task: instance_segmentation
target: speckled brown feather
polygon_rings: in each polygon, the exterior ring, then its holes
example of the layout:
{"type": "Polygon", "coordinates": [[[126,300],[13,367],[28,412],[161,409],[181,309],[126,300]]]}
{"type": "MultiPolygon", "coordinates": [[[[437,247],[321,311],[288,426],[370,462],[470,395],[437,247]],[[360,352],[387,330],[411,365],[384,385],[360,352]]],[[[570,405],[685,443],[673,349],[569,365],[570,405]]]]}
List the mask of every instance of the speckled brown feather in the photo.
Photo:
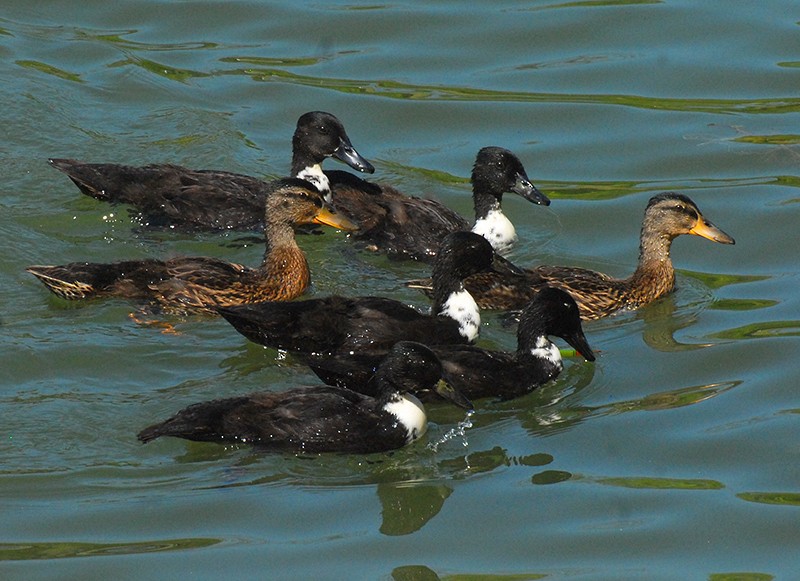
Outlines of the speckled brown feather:
{"type": "MultiPolygon", "coordinates": [[[[500,275],[496,273],[480,273],[465,279],[464,285],[481,309],[519,310],[523,308],[543,286],[553,286],[569,292],[577,302],[583,320],[599,319],[624,309],[636,309],[656,300],[673,290],[675,285],[675,272],[670,256],[671,244],[675,237],[684,234],[695,234],[719,243],[734,244],[733,239],[704,218],[695,204],[687,197],[670,191],[652,197],[645,212],[640,238],[640,254],[636,271],[629,278],[617,279],[603,273],[581,268],[562,266],[542,266],[526,270],[523,276],[500,275]]],[[[420,288],[430,295],[430,286],[427,281],[410,281],[409,286],[420,288]]]]}
{"type": "Polygon", "coordinates": [[[293,226],[315,222],[353,229],[354,225],[330,214],[325,208],[321,195],[306,181],[290,178],[282,181],[268,201],[267,224],[265,230],[267,247],[261,267],[253,268],[209,257],[178,257],[163,261],[152,259],[103,263],[76,262],[60,266],[31,266],[27,270],[41,280],[54,294],[69,300],[108,296],[150,301],[159,305],[163,311],[179,313],[190,312],[215,313],[214,308],[265,301],[286,301],[300,296],[311,283],[308,263],[294,236],[293,226]]]}

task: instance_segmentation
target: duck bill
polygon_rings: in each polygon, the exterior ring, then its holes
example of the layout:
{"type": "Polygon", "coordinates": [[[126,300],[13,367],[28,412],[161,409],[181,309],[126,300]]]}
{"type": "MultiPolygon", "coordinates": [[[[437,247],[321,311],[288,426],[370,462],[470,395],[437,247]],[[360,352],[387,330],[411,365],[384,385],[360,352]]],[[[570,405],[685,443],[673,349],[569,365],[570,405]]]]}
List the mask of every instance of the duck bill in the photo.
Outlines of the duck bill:
{"type": "Polygon", "coordinates": [[[338,229],[348,231],[354,231],[358,230],[358,226],[342,215],[323,207],[312,220],[312,223],[326,225],[338,229]]]}
{"type": "Polygon", "coordinates": [[[342,161],[354,169],[364,173],[374,173],[374,168],[372,164],[358,153],[348,140],[344,139],[340,139],[340,144],[332,156],[342,161]]]}
{"type": "Polygon", "coordinates": [[[457,406],[470,411],[474,411],[474,407],[471,401],[459,391],[453,387],[443,379],[440,379],[434,389],[439,396],[457,406]]]}
{"type": "Polygon", "coordinates": [[[735,240],[730,236],[707,220],[704,217],[700,216],[693,228],[689,230],[689,233],[695,235],[720,243],[727,244],[735,244],[735,240]]]}
{"type": "Polygon", "coordinates": [[[563,337],[567,342],[571,346],[586,360],[592,362],[596,360],[596,357],[585,336],[582,330],[579,330],[569,336],[563,337]]]}
{"type": "Polygon", "coordinates": [[[495,251],[490,270],[500,274],[520,276],[525,275],[525,271],[515,265],[509,260],[505,258],[496,252],[495,251]]]}
{"type": "Polygon", "coordinates": [[[515,183],[511,190],[512,192],[516,193],[525,199],[537,205],[550,206],[550,199],[537,189],[525,175],[517,174],[515,183]]]}

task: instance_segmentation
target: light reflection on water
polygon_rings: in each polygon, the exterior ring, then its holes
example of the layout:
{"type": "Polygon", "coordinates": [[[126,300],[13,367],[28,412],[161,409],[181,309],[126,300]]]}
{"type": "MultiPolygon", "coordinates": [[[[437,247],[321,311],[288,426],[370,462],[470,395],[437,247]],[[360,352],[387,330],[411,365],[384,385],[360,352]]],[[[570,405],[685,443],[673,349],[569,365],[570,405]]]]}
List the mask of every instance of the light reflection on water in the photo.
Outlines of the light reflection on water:
{"type": "MultiPolygon", "coordinates": [[[[245,3],[207,4],[150,2],[114,7],[94,1],[44,9],[12,0],[0,20],[0,70],[5,134],[0,231],[9,251],[0,254],[1,395],[0,484],[7,507],[0,550],[4,578],[218,578],[233,570],[243,577],[312,577],[353,578],[433,579],[471,575],[498,578],[790,578],[797,572],[797,401],[798,273],[794,248],[798,218],[798,108],[795,46],[799,14],[791,1],[745,5],[645,2],[411,3],[400,5],[245,3]],[[440,199],[466,216],[472,213],[468,176],[476,150],[489,144],[514,150],[554,205],[533,211],[511,197],[503,202],[521,237],[512,257],[523,265],[547,262],[594,267],[622,277],[634,269],[642,211],[650,195],[676,189],[697,200],[704,213],[738,241],[724,250],[688,236],[673,245],[679,290],[646,309],[586,325],[587,338],[600,355],[595,365],[569,358],[560,379],[514,401],[478,402],[474,417],[441,405],[428,409],[434,425],[427,437],[401,451],[364,457],[264,455],[249,448],[168,441],[139,446],[135,432],[171,410],[214,397],[315,382],[299,361],[246,342],[221,321],[193,318],[175,320],[180,335],[167,336],[128,320],[132,305],[118,301],[69,304],[51,297],[22,268],[35,263],[204,253],[249,265],[260,260],[261,244],[240,233],[205,236],[153,231],[136,224],[126,211],[85,198],[45,161],[49,156],[135,163],[162,161],[276,177],[289,169],[289,137],[300,112],[325,109],[341,117],[355,146],[379,168],[375,179],[440,199]]],[[[423,308],[427,300],[401,283],[427,274],[425,268],[358,253],[345,238],[328,234],[299,239],[312,265],[313,293],[386,294],[423,308]]],[[[486,347],[514,349],[514,329],[490,313],[481,332],[486,347]]]]}

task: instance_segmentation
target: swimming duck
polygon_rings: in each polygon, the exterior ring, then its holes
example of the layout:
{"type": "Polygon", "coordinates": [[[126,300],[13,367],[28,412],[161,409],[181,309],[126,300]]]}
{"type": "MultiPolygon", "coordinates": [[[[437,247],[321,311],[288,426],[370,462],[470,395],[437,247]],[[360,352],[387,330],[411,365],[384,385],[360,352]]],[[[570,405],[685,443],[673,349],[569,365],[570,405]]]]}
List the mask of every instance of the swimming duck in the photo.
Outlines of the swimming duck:
{"type": "Polygon", "coordinates": [[[194,404],[182,410],[167,420],[144,429],[138,435],[138,439],[145,443],[162,436],[172,436],[198,441],[246,442],[265,450],[315,453],[328,452],[353,453],[370,453],[387,451],[405,446],[425,434],[428,428],[425,409],[413,393],[420,390],[435,389],[437,393],[466,409],[472,409],[471,403],[442,381],[442,367],[434,353],[423,345],[411,342],[398,342],[375,371],[375,396],[368,396],[343,388],[328,386],[300,387],[281,392],[264,392],[194,404]]]}
{"type": "Polygon", "coordinates": [[[221,315],[249,340],[264,345],[293,352],[347,355],[364,351],[385,353],[396,341],[409,340],[432,344],[471,343],[478,337],[480,325],[479,310],[473,299],[463,288],[462,280],[472,274],[492,269],[501,272],[522,272],[509,262],[496,254],[484,237],[470,232],[456,232],[446,237],[433,268],[433,314],[424,314],[405,304],[389,298],[372,296],[351,298],[340,296],[331,296],[287,303],[270,302],[217,309],[221,315]]]}
{"type": "MultiPolygon", "coordinates": [[[[470,229],[468,221],[462,216],[435,200],[408,196],[390,186],[371,183],[347,172],[328,171],[332,192],[332,203],[335,209],[360,225],[353,237],[371,250],[384,252],[392,258],[430,261],[434,258],[444,236],[452,232],[470,229]]],[[[475,220],[470,230],[487,238],[497,252],[506,253],[518,238],[514,226],[502,211],[501,203],[504,192],[514,192],[534,204],[549,205],[550,201],[530,181],[520,160],[511,151],[498,147],[484,147],[478,152],[471,176],[475,214],[475,220]]]]}
{"type": "Polygon", "coordinates": [[[26,270],[38,278],[55,294],[65,299],[72,300],[104,296],[115,296],[154,302],[167,311],[178,312],[190,311],[212,313],[217,305],[231,305],[268,300],[290,300],[305,292],[310,283],[310,273],[305,256],[295,240],[293,228],[303,224],[323,224],[350,231],[356,227],[343,217],[332,213],[325,207],[322,196],[311,183],[294,177],[276,181],[275,189],[266,200],[265,254],[261,267],[253,268],[208,257],[178,257],[167,260],[146,259],[106,263],[77,262],[59,266],[30,266],[26,270]]]}
{"type": "MultiPolygon", "coordinates": [[[[581,268],[562,266],[543,266],[527,269],[523,277],[483,273],[474,275],[465,280],[464,285],[482,309],[520,310],[544,285],[554,286],[568,291],[578,304],[583,320],[601,319],[623,309],[632,310],[640,308],[674,290],[675,272],[670,256],[670,250],[673,239],[682,234],[697,235],[722,244],[735,244],[734,239],[707,220],[689,197],[673,192],[665,192],[652,197],[645,211],[640,237],[640,252],[637,268],[629,278],[617,279],[603,273],[581,268]]],[[[431,284],[425,281],[409,281],[409,286],[422,289],[430,294],[431,284]]]]}
{"type": "MultiPolygon", "coordinates": [[[[69,177],[83,193],[99,200],[132,205],[141,215],[143,224],[156,227],[168,227],[186,230],[222,230],[226,229],[259,230],[263,228],[265,198],[275,189],[277,182],[266,181],[250,176],[217,170],[194,170],[171,164],[153,164],[140,167],[115,164],[85,163],[69,159],[49,159],[50,163],[69,177]]],[[[292,141],[293,152],[291,170],[291,176],[309,180],[323,194],[330,196],[329,183],[320,165],[326,157],[335,157],[359,171],[370,173],[374,172],[374,167],[354,149],[341,122],[331,113],[313,111],[299,117],[292,141]]]]}
{"type": "MultiPolygon", "coordinates": [[[[522,312],[517,333],[517,350],[513,353],[489,350],[472,345],[429,345],[441,362],[448,381],[455,389],[470,399],[489,397],[508,399],[522,395],[557,377],[563,368],[560,351],[547,335],[562,337],[588,361],[595,361],[595,356],[583,332],[578,307],[573,298],[565,291],[552,287],[543,287],[533,298],[522,312]]],[[[369,395],[375,391],[375,371],[380,361],[379,355],[358,354],[350,358],[328,357],[308,357],[307,362],[311,368],[325,383],[349,388],[369,395]]]]}

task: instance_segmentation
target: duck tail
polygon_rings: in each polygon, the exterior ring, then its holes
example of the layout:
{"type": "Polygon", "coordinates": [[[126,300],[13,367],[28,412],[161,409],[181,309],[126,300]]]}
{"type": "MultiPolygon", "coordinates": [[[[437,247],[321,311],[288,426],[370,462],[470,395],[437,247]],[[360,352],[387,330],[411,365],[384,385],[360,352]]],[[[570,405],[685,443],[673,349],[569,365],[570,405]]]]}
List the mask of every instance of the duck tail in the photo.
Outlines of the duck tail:
{"type": "MultiPolygon", "coordinates": [[[[99,290],[95,284],[92,276],[87,276],[87,272],[82,272],[75,268],[69,268],[73,265],[55,266],[45,266],[36,265],[27,267],[26,271],[34,275],[53,293],[61,298],[68,300],[77,300],[90,298],[99,294],[99,290]]],[[[88,262],[82,266],[91,266],[88,262]]]]}
{"type": "Polygon", "coordinates": [[[48,160],[51,165],[68,176],[83,194],[102,201],[115,201],[115,189],[113,185],[113,175],[120,172],[112,170],[115,166],[108,164],[93,164],[83,163],[75,160],[54,158],[48,160]]]}
{"type": "Polygon", "coordinates": [[[146,443],[163,436],[177,437],[197,441],[215,441],[223,438],[225,416],[239,406],[249,401],[248,397],[244,396],[197,403],[185,408],[166,420],[147,427],[140,431],[137,435],[139,442],[146,443]]]}
{"type": "Polygon", "coordinates": [[[27,267],[26,271],[34,275],[54,294],[66,300],[77,300],[86,299],[102,295],[113,294],[122,280],[129,280],[131,288],[127,294],[132,294],[139,278],[143,280],[143,285],[157,276],[157,261],[144,261],[125,261],[113,263],[100,263],[78,262],[55,266],[34,265],[27,267]]]}

